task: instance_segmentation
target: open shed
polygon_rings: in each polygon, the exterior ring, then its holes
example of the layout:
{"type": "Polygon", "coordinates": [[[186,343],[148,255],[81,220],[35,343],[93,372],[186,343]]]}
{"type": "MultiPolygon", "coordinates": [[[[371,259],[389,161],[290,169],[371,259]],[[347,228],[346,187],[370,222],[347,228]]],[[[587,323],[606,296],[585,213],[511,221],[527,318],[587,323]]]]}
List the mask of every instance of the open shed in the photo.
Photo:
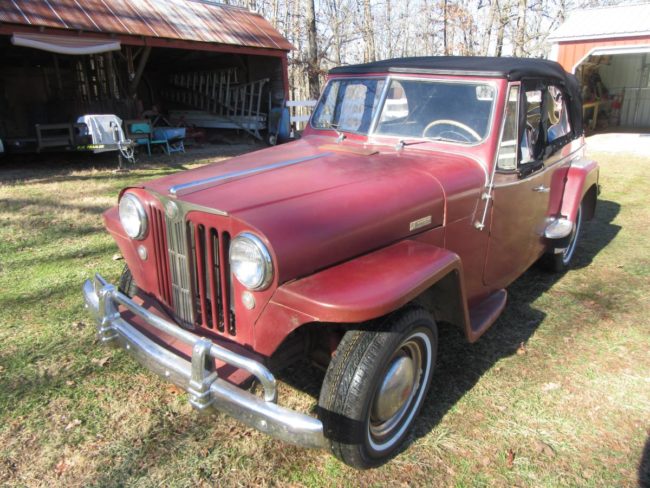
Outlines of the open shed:
{"type": "Polygon", "coordinates": [[[0,2],[0,135],[6,148],[17,150],[70,149],[78,147],[79,126],[76,122],[86,114],[114,114],[124,120],[140,119],[145,115],[163,114],[172,124],[245,130],[257,136],[266,128],[272,108],[283,106],[288,94],[287,57],[291,44],[262,17],[245,9],[203,0],[157,0],[153,1],[101,0],[58,0],[14,0],[0,2]]]}
{"type": "Polygon", "coordinates": [[[582,85],[585,119],[590,121],[590,128],[619,127],[637,129],[650,129],[650,4],[638,4],[575,10],[571,13],[563,24],[547,39],[552,43],[551,58],[559,62],[567,71],[575,73],[582,85]]]}

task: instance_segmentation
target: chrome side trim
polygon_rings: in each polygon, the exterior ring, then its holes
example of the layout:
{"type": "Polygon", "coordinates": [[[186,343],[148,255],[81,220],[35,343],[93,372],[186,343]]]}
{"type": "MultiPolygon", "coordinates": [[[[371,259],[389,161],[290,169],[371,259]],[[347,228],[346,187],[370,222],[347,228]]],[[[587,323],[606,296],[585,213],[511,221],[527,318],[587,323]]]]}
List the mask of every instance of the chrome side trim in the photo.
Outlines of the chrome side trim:
{"type": "Polygon", "coordinates": [[[200,411],[215,410],[222,411],[250,426],[286,442],[309,448],[324,448],[328,445],[323,433],[323,423],[315,418],[276,405],[277,397],[277,385],[274,376],[264,365],[252,359],[242,356],[212,342],[208,339],[200,337],[148,311],[117,290],[115,286],[107,283],[100,275],[95,275],[94,281],[88,280],[84,283],[83,292],[86,305],[97,324],[99,338],[102,343],[121,347],[131,353],[143,366],[188,392],[191,405],[200,411]],[[192,346],[191,362],[175,354],[152,340],[122,318],[117,305],[123,306],[152,326],[176,339],[192,346]],[[212,357],[252,373],[262,384],[264,391],[264,400],[221,379],[214,367],[212,357]]]}
{"type": "Polygon", "coordinates": [[[328,152],[276,163],[264,166],[253,168],[247,170],[235,171],[217,176],[177,185],[170,187],[169,192],[172,195],[178,197],[194,191],[197,191],[219,183],[224,183],[228,181],[255,174],[285,167],[320,158],[331,155],[333,153],[328,152]]]}

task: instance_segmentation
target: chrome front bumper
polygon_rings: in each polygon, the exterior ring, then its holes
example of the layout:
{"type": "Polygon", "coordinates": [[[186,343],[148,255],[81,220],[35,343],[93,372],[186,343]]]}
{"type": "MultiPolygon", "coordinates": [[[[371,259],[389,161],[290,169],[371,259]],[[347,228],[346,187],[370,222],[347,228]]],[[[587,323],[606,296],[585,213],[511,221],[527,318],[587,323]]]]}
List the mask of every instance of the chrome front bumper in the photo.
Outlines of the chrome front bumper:
{"type": "Polygon", "coordinates": [[[150,312],[119,291],[100,276],[96,274],[94,281],[88,280],[84,283],[83,291],[86,304],[97,324],[99,338],[102,343],[119,346],[130,352],[143,366],[181,388],[188,393],[191,405],[201,411],[212,409],[224,412],[250,426],[286,442],[304,447],[317,448],[326,447],[322,423],[313,417],[278,406],[276,380],[270,371],[262,364],[218,345],[206,338],[200,337],[150,312]],[[189,361],[156,343],[124,319],[118,308],[119,304],[160,331],[192,347],[192,357],[189,361]],[[246,370],[259,380],[264,389],[264,399],[233,385],[218,377],[214,364],[214,358],[233,366],[246,370]]]}

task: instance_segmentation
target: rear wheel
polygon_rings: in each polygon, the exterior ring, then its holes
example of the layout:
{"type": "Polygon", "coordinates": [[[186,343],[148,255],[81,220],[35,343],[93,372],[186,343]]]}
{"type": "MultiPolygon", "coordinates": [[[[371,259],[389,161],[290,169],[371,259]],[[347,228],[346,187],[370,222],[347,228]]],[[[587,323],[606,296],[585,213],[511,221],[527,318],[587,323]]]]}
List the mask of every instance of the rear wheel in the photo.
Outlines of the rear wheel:
{"type": "Polygon", "coordinates": [[[431,381],[437,350],[437,328],[429,313],[419,308],[410,308],[387,317],[375,324],[376,328],[348,331],[343,338],[328,368],[319,399],[319,414],[334,455],[350,466],[363,469],[381,465],[394,456],[409,433],[412,424],[422,405],[431,381]]]}
{"type": "Polygon", "coordinates": [[[583,203],[581,203],[577,212],[575,225],[570,238],[569,244],[563,251],[558,253],[550,252],[546,254],[542,257],[541,263],[547,271],[559,273],[565,271],[570,268],[573,262],[576,249],[580,234],[582,223],[583,207],[583,203]]]}

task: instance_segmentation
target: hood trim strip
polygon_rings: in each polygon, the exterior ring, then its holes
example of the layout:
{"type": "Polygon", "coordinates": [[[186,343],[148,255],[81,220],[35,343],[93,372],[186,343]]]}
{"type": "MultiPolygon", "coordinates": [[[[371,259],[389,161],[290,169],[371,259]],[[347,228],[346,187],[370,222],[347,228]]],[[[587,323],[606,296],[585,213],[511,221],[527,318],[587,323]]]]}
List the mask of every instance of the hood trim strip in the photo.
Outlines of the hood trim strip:
{"type": "Polygon", "coordinates": [[[314,155],[280,162],[264,166],[253,168],[246,170],[236,171],[213,177],[198,180],[182,184],[175,185],[169,188],[169,194],[176,197],[182,196],[188,193],[201,190],[216,184],[222,183],[243,177],[289,166],[312,160],[331,155],[331,152],[325,152],[314,155]]]}

